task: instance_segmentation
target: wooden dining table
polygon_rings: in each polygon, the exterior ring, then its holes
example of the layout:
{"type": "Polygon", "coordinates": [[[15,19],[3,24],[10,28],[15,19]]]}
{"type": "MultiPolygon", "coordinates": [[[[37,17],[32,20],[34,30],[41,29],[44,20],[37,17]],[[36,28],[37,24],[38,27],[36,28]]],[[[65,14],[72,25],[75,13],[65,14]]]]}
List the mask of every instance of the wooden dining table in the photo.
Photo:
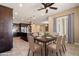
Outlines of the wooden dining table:
{"type": "Polygon", "coordinates": [[[51,36],[41,37],[37,36],[39,37],[35,37],[34,39],[35,41],[43,43],[44,51],[44,55],[47,56],[48,55],[47,50],[47,43],[51,42],[57,39],[55,38],[57,37],[51,37],[53,36],[49,37],[51,36]]]}

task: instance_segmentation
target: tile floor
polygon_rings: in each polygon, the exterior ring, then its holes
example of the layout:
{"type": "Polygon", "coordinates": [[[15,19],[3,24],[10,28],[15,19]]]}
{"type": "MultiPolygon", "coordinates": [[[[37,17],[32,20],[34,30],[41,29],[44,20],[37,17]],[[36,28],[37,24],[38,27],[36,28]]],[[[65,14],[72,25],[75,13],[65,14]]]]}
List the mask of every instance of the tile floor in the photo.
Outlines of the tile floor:
{"type": "MultiPolygon", "coordinates": [[[[26,42],[18,37],[14,38],[13,39],[13,49],[12,47],[11,51],[3,52],[5,53],[0,53],[0,56],[27,56],[28,52],[29,45],[28,42],[26,42]]],[[[65,54],[62,55],[64,56],[79,56],[79,45],[67,44],[67,50],[65,54]]]]}

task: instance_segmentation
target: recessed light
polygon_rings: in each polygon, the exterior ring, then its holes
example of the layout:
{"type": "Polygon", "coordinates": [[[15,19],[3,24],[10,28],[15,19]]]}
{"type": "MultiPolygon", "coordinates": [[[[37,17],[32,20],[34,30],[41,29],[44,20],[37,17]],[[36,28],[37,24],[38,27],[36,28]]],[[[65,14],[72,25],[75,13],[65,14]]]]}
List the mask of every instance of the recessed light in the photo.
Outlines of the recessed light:
{"type": "Polygon", "coordinates": [[[19,6],[22,7],[24,5],[20,3],[19,6]]]}
{"type": "Polygon", "coordinates": [[[18,13],[16,12],[13,14],[18,15],[18,13]]]}

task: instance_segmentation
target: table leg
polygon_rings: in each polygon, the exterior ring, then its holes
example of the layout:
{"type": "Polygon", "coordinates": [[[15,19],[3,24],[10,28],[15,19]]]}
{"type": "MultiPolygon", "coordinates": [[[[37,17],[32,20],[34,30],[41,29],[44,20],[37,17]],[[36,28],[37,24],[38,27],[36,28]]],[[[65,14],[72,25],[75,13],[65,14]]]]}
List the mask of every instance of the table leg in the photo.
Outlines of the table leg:
{"type": "Polygon", "coordinates": [[[46,56],[47,56],[47,52],[46,43],[44,43],[44,47],[45,53],[44,51],[45,55],[46,56]]]}

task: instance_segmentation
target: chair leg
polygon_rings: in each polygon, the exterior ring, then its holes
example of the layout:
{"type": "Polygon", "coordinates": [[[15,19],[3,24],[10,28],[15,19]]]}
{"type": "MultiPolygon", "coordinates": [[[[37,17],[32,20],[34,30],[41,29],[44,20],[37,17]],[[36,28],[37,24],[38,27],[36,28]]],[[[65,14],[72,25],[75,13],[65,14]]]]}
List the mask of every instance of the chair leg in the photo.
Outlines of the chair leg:
{"type": "Polygon", "coordinates": [[[62,56],[61,51],[59,48],[60,56],[62,56]]]}
{"type": "Polygon", "coordinates": [[[65,45],[63,45],[63,51],[65,54],[66,49],[67,50],[65,45]]]}
{"type": "Polygon", "coordinates": [[[48,47],[47,49],[47,57],[48,55],[48,47]]]}
{"type": "Polygon", "coordinates": [[[41,49],[41,57],[42,55],[42,47],[41,49]]]}
{"type": "Polygon", "coordinates": [[[52,52],[53,54],[53,49],[52,52]]]}
{"type": "Polygon", "coordinates": [[[52,49],[51,53],[54,54],[54,51],[52,49]]]}
{"type": "Polygon", "coordinates": [[[47,48],[48,51],[47,52],[48,55],[50,55],[50,50],[47,48]]]}
{"type": "Polygon", "coordinates": [[[34,57],[34,53],[33,51],[33,55],[34,57]]]}
{"type": "Polygon", "coordinates": [[[65,52],[67,50],[65,45],[64,44],[65,52]]]}
{"type": "Polygon", "coordinates": [[[29,47],[28,55],[29,57],[30,49],[29,47]]]}
{"type": "Polygon", "coordinates": [[[63,52],[65,53],[64,47],[62,45],[63,52]]]}
{"type": "Polygon", "coordinates": [[[57,57],[58,56],[58,52],[56,52],[57,57]]]}

